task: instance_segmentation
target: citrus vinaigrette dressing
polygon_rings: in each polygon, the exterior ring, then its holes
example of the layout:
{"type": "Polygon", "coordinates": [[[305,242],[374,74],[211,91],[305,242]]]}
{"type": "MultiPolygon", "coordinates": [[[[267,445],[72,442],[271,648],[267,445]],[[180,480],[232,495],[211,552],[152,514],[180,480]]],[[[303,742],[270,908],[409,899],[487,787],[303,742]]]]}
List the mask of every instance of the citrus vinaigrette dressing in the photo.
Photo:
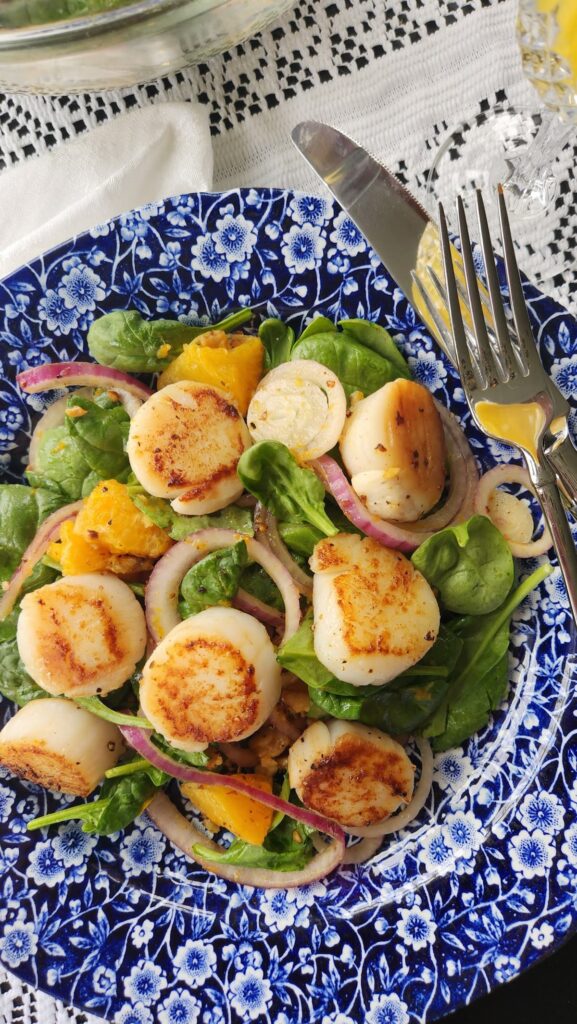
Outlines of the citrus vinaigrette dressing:
{"type": "Polygon", "coordinates": [[[543,428],[545,417],[544,411],[538,403],[534,402],[503,405],[482,400],[475,405],[475,416],[482,428],[505,442],[509,442],[526,450],[537,460],[538,456],[537,449],[538,438],[543,428]]]}

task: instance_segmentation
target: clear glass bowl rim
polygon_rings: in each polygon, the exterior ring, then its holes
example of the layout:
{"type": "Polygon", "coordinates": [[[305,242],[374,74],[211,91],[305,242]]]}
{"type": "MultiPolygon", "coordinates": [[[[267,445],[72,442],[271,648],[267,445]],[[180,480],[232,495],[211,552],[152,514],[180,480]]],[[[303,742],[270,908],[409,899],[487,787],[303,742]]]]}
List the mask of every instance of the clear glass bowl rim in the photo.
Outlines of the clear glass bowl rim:
{"type": "MultiPolygon", "coordinates": [[[[0,51],[25,49],[33,45],[52,44],[71,41],[78,38],[87,39],[108,31],[136,23],[142,23],[153,19],[158,16],[182,9],[183,13],[187,11],[187,19],[194,15],[194,9],[197,5],[196,0],[137,0],[137,2],[127,3],[119,8],[73,18],[27,26],[20,28],[0,28],[0,51]]],[[[214,10],[235,4],[238,0],[206,0],[198,3],[199,13],[206,14],[207,9],[214,10]]]]}

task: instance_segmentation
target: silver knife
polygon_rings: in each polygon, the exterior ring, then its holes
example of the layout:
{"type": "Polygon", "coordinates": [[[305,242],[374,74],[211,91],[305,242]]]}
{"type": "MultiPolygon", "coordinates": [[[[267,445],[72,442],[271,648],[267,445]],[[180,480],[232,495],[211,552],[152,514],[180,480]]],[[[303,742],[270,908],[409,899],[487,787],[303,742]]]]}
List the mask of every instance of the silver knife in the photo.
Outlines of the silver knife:
{"type": "MultiPolygon", "coordinates": [[[[294,127],[292,134],[294,144],[372,246],[393,278],[420,315],[446,355],[454,363],[454,355],[415,290],[415,273],[432,261],[436,250],[440,261],[436,226],[418,201],[391,172],[351,139],[333,127],[316,121],[305,121],[294,127]]],[[[569,435],[567,418],[570,411],[569,405],[551,380],[550,392],[558,419],[555,439],[546,454],[554,468],[571,514],[577,519],[577,451],[569,435]]]]}

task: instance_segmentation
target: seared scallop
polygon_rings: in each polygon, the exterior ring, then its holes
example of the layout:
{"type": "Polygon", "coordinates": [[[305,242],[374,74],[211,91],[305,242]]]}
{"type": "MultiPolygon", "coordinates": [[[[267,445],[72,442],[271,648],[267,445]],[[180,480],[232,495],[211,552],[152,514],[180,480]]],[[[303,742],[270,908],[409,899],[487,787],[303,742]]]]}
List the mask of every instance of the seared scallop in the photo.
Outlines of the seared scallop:
{"type": "Polygon", "coordinates": [[[353,488],[370,512],[385,519],[410,522],[415,521],[438,502],[443,492],[446,472],[446,457],[443,426],[431,394],[421,385],[402,378],[385,385],[376,392],[355,404],[349,414],[340,441],[341,454],[353,488]]]}
{"type": "Polygon", "coordinates": [[[84,797],[88,796],[102,780],[106,771],[114,766],[125,749],[123,739],[117,727],[62,698],[47,698],[30,701],[9,720],[0,733],[0,763],[9,769],[13,774],[51,790],[84,797]]]}
{"type": "Polygon", "coordinates": [[[291,747],[288,759],[289,782],[306,807],[321,813],[345,826],[360,828],[379,823],[411,800],[414,782],[414,768],[402,746],[390,737],[378,730],[356,723],[332,720],[327,723],[319,721],[311,725],[291,747]]]}
{"type": "Polygon", "coordinates": [[[127,450],[132,469],[141,484],[151,495],[172,500],[173,508],[180,513],[194,515],[210,513],[223,508],[240,496],[243,488],[236,471],[237,463],[244,450],[251,445],[251,439],[245,423],[237,409],[220,389],[192,381],[182,381],[168,386],[150,397],[141,407],[131,421],[127,450]]]}
{"type": "Polygon", "coordinates": [[[427,581],[405,556],[381,545],[375,540],[348,534],[341,534],[318,541],[309,563],[313,572],[314,648],[318,659],[339,679],[355,685],[383,685],[420,660],[434,643],[439,630],[440,614],[438,603],[427,581]]]}
{"type": "Polygon", "coordinates": [[[23,597],[17,629],[18,650],[26,670],[38,685],[50,694],[74,697],[106,694],[122,685],[131,675],[146,648],[146,627],[142,608],[128,585],[112,575],[94,573],[64,577],[23,597]]]}
{"type": "Polygon", "coordinates": [[[204,750],[210,743],[240,740],[252,735],[265,721],[280,698],[280,670],[271,641],[264,626],[250,615],[232,608],[211,607],[185,620],[174,628],[157,647],[144,667],[140,689],[140,698],[143,711],[156,730],[176,747],[191,752],[204,750]]]}

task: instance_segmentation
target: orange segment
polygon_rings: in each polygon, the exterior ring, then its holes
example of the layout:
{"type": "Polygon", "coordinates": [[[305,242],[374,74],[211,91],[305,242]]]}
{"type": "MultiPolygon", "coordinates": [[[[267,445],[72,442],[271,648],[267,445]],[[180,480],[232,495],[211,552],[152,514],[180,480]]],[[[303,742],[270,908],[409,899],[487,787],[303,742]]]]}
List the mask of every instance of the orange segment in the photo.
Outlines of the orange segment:
{"type": "MultiPolygon", "coordinates": [[[[199,811],[218,827],[226,829],[247,842],[256,845],[261,845],[272,823],[273,810],[245,795],[225,787],[192,783],[182,783],[181,789],[183,793],[199,811]]],[[[270,779],[255,775],[238,775],[231,778],[240,778],[249,785],[264,792],[272,793],[272,783],[270,779]]]]}
{"type": "Polygon", "coordinates": [[[131,501],[126,485],[113,480],[99,482],[85,501],[74,525],[74,531],[91,543],[95,541],[108,552],[118,555],[131,555],[143,558],[157,559],[171,546],[171,540],[165,532],[154,524],[131,501]]]}
{"type": "Polygon", "coordinates": [[[240,336],[244,338],[239,343],[239,336],[228,336],[221,332],[209,332],[184,347],[182,352],[159,377],[158,388],[184,380],[190,380],[220,388],[227,394],[237,407],[241,415],[245,416],[252,396],[262,375],[264,358],[264,348],[259,338],[240,336]],[[216,345],[213,335],[222,335],[222,339],[218,337],[216,345]],[[202,338],[206,338],[206,344],[203,343],[202,338]]]}

